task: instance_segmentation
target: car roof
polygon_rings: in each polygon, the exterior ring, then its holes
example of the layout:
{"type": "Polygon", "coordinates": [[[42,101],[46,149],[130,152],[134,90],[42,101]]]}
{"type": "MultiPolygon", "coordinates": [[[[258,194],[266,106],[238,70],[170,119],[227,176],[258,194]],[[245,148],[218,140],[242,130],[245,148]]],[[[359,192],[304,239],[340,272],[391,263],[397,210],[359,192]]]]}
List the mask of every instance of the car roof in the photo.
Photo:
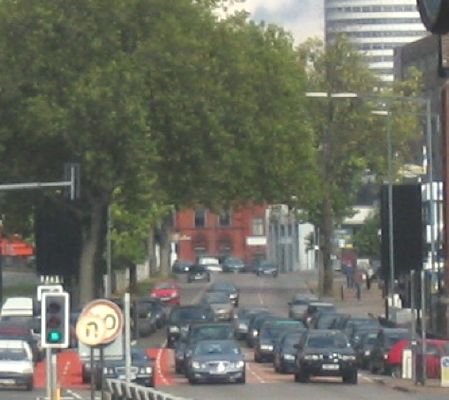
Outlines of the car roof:
{"type": "Polygon", "coordinates": [[[335,304],[328,302],[314,301],[308,304],[311,306],[326,307],[335,307],[335,304]]]}
{"type": "Polygon", "coordinates": [[[389,333],[408,333],[409,331],[409,329],[405,328],[380,328],[380,332],[381,331],[388,334],[389,333]]]}

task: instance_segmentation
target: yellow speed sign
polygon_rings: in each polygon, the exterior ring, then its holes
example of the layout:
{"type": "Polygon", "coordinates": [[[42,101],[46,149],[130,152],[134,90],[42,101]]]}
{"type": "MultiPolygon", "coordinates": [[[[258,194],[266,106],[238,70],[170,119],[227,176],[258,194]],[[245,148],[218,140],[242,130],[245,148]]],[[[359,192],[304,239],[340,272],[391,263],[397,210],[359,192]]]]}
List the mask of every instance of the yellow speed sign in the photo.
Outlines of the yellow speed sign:
{"type": "Polygon", "coordinates": [[[103,343],[105,336],[106,332],[106,328],[104,323],[102,319],[92,316],[80,316],[76,325],[76,332],[78,340],[82,343],[89,346],[97,346],[103,343]]]}
{"type": "MultiPolygon", "coordinates": [[[[99,336],[104,326],[104,333],[101,340],[98,344],[108,344],[114,341],[119,335],[122,332],[124,320],[122,311],[118,305],[111,301],[104,299],[97,299],[87,304],[82,311],[78,320],[81,321],[85,318],[90,322],[95,321],[95,326],[99,326],[99,336]],[[100,319],[101,323],[97,323],[100,319]]],[[[90,330],[94,329],[94,325],[90,325],[90,330]]],[[[78,323],[77,325],[77,335],[78,333],[78,323]]],[[[77,339],[81,340],[79,335],[77,339]]]]}

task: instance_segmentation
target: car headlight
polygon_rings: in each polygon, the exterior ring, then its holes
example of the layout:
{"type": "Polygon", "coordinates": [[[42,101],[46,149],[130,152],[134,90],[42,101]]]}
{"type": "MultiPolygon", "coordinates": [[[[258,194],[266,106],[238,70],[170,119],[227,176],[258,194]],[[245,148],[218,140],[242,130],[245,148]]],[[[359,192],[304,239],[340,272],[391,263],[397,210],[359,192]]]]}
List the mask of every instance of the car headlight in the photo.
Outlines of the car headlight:
{"type": "Polygon", "coordinates": [[[180,330],[178,326],[169,326],[169,332],[174,333],[178,333],[180,330]]]}
{"type": "Polygon", "coordinates": [[[385,360],[389,359],[388,358],[388,353],[385,353],[383,357],[384,357],[385,360]]]}
{"type": "Polygon", "coordinates": [[[151,374],[152,372],[152,367],[143,367],[139,368],[139,374],[151,374]]]}
{"type": "Polygon", "coordinates": [[[106,374],[114,374],[114,369],[110,367],[104,367],[103,371],[105,375],[106,374]]]}
{"type": "Polygon", "coordinates": [[[192,368],[197,369],[201,368],[201,364],[199,362],[195,361],[193,361],[192,364],[192,368]]]}
{"type": "Polygon", "coordinates": [[[244,361],[237,361],[239,362],[234,362],[230,363],[230,367],[232,368],[236,368],[240,369],[244,367],[245,365],[244,361]]]}
{"type": "Polygon", "coordinates": [[[346,361],[355,361],[356,358],[355,355],[342,355],[341,358],[341,360],[346,361]]]}
{"type": "Polygon", "coordinates": [[[255,337],[259,336],[258,335],[258,331],[257,330],[253,330],[252,332],[252,336],[255,337]]]}
{"type": "Polygon", "coordinates": [[[174,292],[170,294],[170,297],[173,298],[177,297],[177,293],[175,292],[174,292]]]}
{"type": "Polygon", "coordinates": [[[369,356],[370,354],[370,350],[365,350],[364,353],[365,356],[369,356]]]}
{"type": "Polygon", "coordinates": [[[321,359],[321,356],[317,354],[307,354],[303,356],[304,360],[317,360],[321,359]]]}
{"type": "Polygon", "coordinates": [[[267,344],[261,344],[260,346],[261,350],[265,350],[272,351],[273,349],[273,345],[267,344]]]}
{"type": "Polygon", "coordinates": [[[283,356],[284,360],[289,360],[291,361],[295,359],[295,356],[291,354],[284,354],[283,356]]]}
{"type": "Polygon", "coordinates": [[[228,296],[232,299],[238,298],[237,297],[237,293],[232,293],[228,296]]]}
{"type": "Polygon", "coordinates": [[[157,297],[156,293],[152,293],[151,292],[150,297],[157,297]]]}
{"type": "Polygon", "coordinates": [[[34,372],[32,367],[25,367],[22,371],[23,374],[33,374],[34,372]]]}
{"type": "Polygon", "coordinates": [[[240,328],[238,329],[247,329],[247,324],[243,323],[239,323],[238,327],[240,328]]]}

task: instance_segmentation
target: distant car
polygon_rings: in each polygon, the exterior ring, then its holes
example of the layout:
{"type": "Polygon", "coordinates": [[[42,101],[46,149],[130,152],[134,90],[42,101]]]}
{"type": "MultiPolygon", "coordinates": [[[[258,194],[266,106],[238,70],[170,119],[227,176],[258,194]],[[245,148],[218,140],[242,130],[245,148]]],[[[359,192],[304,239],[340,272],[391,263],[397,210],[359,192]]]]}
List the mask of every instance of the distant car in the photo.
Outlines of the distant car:
{"type": "Polygon", "coordinates": [[[178,259],[176,260],[175,260],[172,266],[172,272],[176,274],[185,274],[189,272],[189,268],[195,264],[191,261],[178,259]]]}
{"type": "Polygon", "coordinates": [[[186,375],[190,383],[194,384],[202,382],[227,382],[246,383],[246,365],[244,356],[240,348],[236,342],[232,340],[203,340],[196,343],[192,351],[192,355],[186,367],[186,375]]]}
{"type": "Polygon", "coordinates": [[[230,300],[228,293],[223,291],[218,291],[214,292],[205,292],[201,298],[200,303],[211,308],[214,314],[217,321],[231,321],[234,316],[234,309],[233,305],[230,300]]]}
{"type": "Polygon", "coordinates": [[[24,340],[29,344],[32,351],[33,358],[33,362],[36,363],[44,358],[45,351],[41,348],[40,335],[34,334],[30,326],[36,323],[29,317],[2,317],[0,321],[0,339],[9,340],[24,340]]]}
{"type": "Polygon", "coordinates": [[[201,265],[195,265],[191,266],[188,273],[187,274],[187,281],[188,283],[200,281],[210,282],[211,278],[210,273],[205,266],[201,265]]]}
{"type": "Polygon", "coordinates": [[[344,383],[357,384],[358,380],[358,373],[356,363],[356,356],[345,335],[341,332],[337,330],[310,330],[301,340],[301,342],[297,345],[298,349],[295,360],[294,378],[295,382],[308,382],[311,376],[331,376],[342,377],[344,383]]]}
{"type": "Polygon", "coordinates": [[[378,330],[379,329],[369,328],[359,330],[358,336],[354,343],[352,344],[356,354],[357,365],[361,368],[366,369],[368,365],[371,354],[372,349],[376,341],[378,330]]]}
{"type": "Polygon", "coordinates": [[[0,386],[7,387],[22,387],[26,390],[31,391],[33,388],[33,382],[34,368],[32,351],[28,343],[23,340],[8,340],[0,339],[0,386]]]}
{"type": "Polygon", "coordinates": [[[223,270],[222,266],[218,257],[208,256],[199,256],[198,259],[197,264],[204,266],[209,272],[222,272],[223,270]]]}
{"type": "Polygon", "coordinates": [[[257,276],[268,276],[277,277],[279,272],[276,264],[270,261],[266,260],[259,260],[256,265],[255,272],[257,276]]]}
{"type": "Polygon", "coordinates": [[[237,340],[245,339],[248,333],[249,325],[249,321],[251,316],[263,311],[267,312],[268,311],[266,307],[258,306],[252,306],[248,307],[240,308],[237,313],[234,314],[234,319],[233,323],[234,323],[235,336],[237,340]]]}
{"type": "Polygon", "coordinates": [[[308,325],[309,324],[311,323],[314,316],[316,314],[320,312],[327,312],[336,313],[336,308],[334,304],[329,302],[317,301],[315,302],[311,302],[308,306],[305,315],[305,321],[308,325]]]}
{"type": "Polygon", "coordinates": [[[301,338],[306,332],[305,328],[302,330],[296,330],[284,332],[279,338],[276,343],[274,347],[273,356],[273,363],[275,372],[282,373],[293,373],[295,368],[295,357],[297,349],[296,350],[295,345],[299,344],[301,338]]]}
{"type": "Polygon", "coordinates": [[[150,296],[158,298],[164,303],[174,305],[180,305],[180,289],[177,283],[173,281],[161,281],[156,284],[150,292],[150,296]]]}
{"type": "Polygon", "coordinates": [[[211,284],[207,290],[209,292],[223,292],[227,293],[232,304],[237,307],[239,304],[239,290],[233,283],[227,282],[216,282],[211,284]]]}
{"type": "Polygon", "coordinates": [[[158,329],[163,327],[167,320],[168,312],[168,308],[158,298],[150,297],[140,297],[137,302],[140,315],[141,318],[147,317],[153,320],[155,324],[158,329]]]}
{"type": "Polygon", "coordinates": [[[228,323],[217,323],[198,323],[191,325],[189,331],[178,340],[175,347],[175,371],[179,373],[184,371],[185,361],[191,357],[194,345],[201,340],[222,340],[233,339],[234,333],[232,324],[228,323]]]}
{"type": "MultiPolygon", "coordinates": [[[[136,347],[131,347],[131,357],[130,380],[132,382],[144,386],[151,387],[155,387],[155,375],[153,361],[148,356],[145,349],[136,347]]],[[[125,360],[119,360],[117,361],[105,361],[103,372],[104,379],[113,379],[126,380],[126,371],[125,360]]]]}
{"type": "Polygon", "coordinates": [[[288,310],[288,314],[290,318],[299,320],[303,320],[305,316],[305,313],[310,302],[319,300],[318,298],[310,295],[295,295],[292,299],[288,304],[289,309],[288,310]]]}
{"type": "Polygon", "coordinates": [[[215,317],[213,312],[209,306],[197,305],[190,305],[188,306],[180,306],[174,307],[171,311],[168,319],[166,331],[167,339],[167,347],[174,347],[176,342],[182,334],[186,334],[190,328],[190,324],[201,322],[215,322],[215,317]]]}
{"type": "Polygon", "coordinates": [[[243,261],[239,258],[235,257],[228,257],[223,261],[222,268],[223,272],[242,272],[244,269],[245,265],[243,261]]]}
{"type": "Polygon", "coordinates": [[[373,345],[368,363],[370,372],[374,374],[391,374],[390,366],[388,363],[388,354],[390,350],[395,344],[401,340],[409,338],[410,333],[408,329],[404,328],[381,328],[378,333],[374,344],[373,345]]]}
{"type": "Polygon", "coordinates": [[[254,361],[257,362],[272,361],[273,357],[275,344],[279,337],[286,332],[301,329],[305,331],[307,328],[303,322],[290,319],[280,318],[278,319],[269,319],[263,323],[260,329],[254,345],[254,361]]]}
{"type": "Polygon", "coordinates": [[[266,321],[275,319],[279,319],[279,316],[276,316],[270,312],[266,311],[267,312],[261,312],[251,317],[249,323],[249,330],[246,338],[246,342],[248,347],[254,347],[258,337],[260,333],[260,330],[262,326],[266,321]]]}

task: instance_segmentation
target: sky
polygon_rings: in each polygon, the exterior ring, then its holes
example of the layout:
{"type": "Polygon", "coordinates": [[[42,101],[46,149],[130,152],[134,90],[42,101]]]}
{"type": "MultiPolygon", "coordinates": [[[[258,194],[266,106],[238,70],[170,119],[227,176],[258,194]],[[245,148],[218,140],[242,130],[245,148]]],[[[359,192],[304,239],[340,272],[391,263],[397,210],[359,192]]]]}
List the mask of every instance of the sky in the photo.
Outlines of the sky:
{"type": "Polygon", "coordinates": [[[274,23],[284,28],[292,33],[296,43],[298,44],[312,36],[324,37],[324,25],[323,6],[324,0],[246,0],[243,4],[236,5],[233,9],[244,9],[251,14],[250,18],[256,21],[264,21],[268,23],[274,23]]]}

